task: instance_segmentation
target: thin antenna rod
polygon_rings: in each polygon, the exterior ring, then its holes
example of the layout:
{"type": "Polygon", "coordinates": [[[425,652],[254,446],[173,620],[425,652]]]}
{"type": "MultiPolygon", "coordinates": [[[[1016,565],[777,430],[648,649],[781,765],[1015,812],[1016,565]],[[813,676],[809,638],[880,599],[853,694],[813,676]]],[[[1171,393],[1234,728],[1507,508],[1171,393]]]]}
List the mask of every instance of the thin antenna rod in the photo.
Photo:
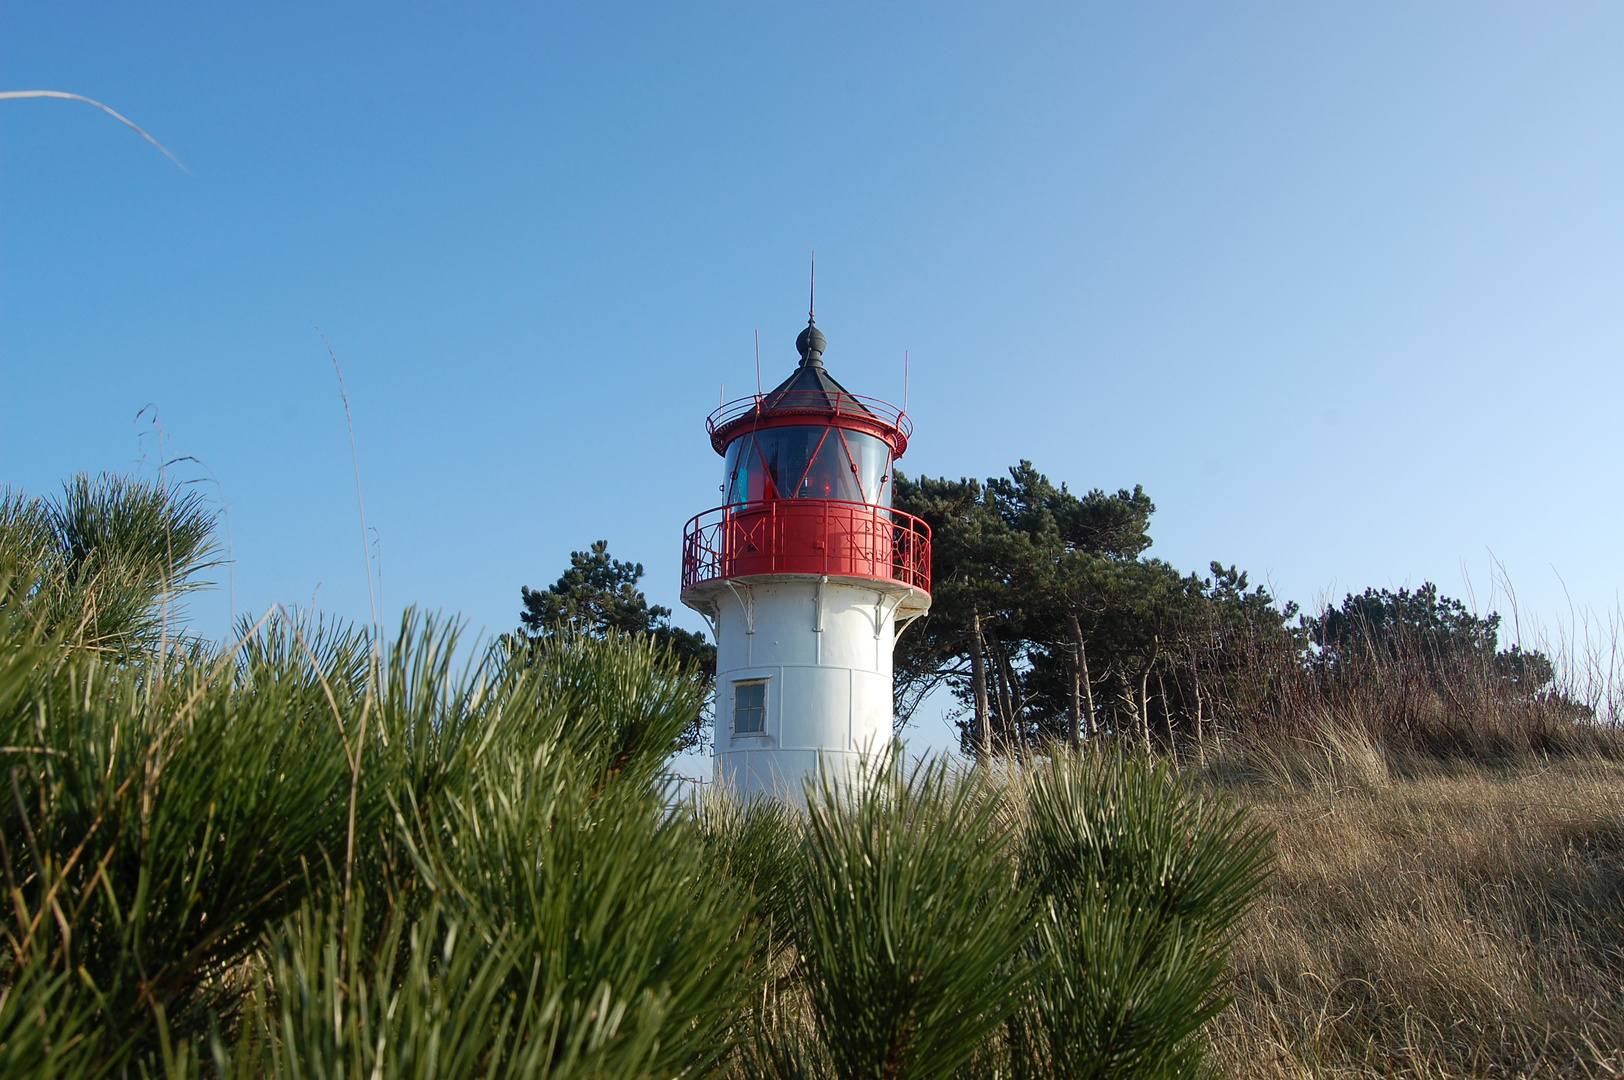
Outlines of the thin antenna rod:
{"type": "Polygon", "coordinates": [[[811,278],[809,296],[809,324],[815,320],[815,251],[813,251],[811,257],[811,278]]]}
{"type": "Polygon", "coordinates": [[[757,397],[761,397],[761,371],[759,341],[759,328],[755,332],[755,355],[756,369],[757,391],[757,397]]]}
{"type": "Polygon", "coordinates": [[[910,372],[909,351],[905,349],[905,382],[903,410],[904,415],[907,411],[907,406],[909,394],[910,372]]]}
{"type": "Polygon", "coordinates": [[[719,383],[719,408],[725,404],[725,383],[719,383]]]}

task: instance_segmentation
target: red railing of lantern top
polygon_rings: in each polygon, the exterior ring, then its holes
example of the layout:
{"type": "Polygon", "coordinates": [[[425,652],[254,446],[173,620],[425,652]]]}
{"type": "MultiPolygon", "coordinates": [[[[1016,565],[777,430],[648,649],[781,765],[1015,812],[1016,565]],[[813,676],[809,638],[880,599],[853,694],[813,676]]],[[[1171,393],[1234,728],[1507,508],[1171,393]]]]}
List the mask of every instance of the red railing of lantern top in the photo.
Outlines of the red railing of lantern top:
{"type": "Polygon", "coordinates": [[[931,534],[928,524],[913,515],[866,503],[813,499],[783,499],[720,507],[696,515],[684,529],[682,588],[686,589],[710,581],[761,574],[800,573],[895,581],[929,593],[931,534]]]}
{"type": "Polygon", "coordinates": [[[722,405],[707,418],[707,429],[716,453],[725,454],[728,443],[753,426],[773,426],[813,422],[832,422],[849,429],[865,430],[889,442],[895,458],[903,455],[912,432],[911,421],[905,412],[882,400],[848,393],[841,394],[819,390],[792,391],[742,398],[722,405]]]}

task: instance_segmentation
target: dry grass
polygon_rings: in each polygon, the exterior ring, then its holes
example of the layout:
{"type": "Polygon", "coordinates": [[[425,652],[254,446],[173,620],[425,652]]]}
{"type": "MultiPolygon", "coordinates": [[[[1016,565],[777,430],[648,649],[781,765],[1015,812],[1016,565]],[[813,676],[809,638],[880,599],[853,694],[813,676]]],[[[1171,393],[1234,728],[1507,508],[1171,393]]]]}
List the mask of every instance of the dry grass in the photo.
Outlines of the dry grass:
{"type": "Polygon", "coordinates": [[[1214,1023],[1216,1058],[1233,1077],[1608,1077],[1624,1075],[1624,764],[1593,755],[1494,768],[1396,758],[1360,735],[1343,732],[1265,751],[1238,749],[1214,763],[1213,781],[1257,806],[1258,814],[1278,829],[1278,875],[1244,922],[1234,955],[1235,1004],[1214,1023]]]}

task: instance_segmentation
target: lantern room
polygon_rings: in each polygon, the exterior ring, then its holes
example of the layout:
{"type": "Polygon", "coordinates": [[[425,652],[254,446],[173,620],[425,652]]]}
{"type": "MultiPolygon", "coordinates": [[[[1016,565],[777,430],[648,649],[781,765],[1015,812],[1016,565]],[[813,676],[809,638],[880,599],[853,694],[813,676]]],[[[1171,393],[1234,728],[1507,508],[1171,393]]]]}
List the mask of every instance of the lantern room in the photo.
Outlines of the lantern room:
{"type": "Polygon", "coordinates": [[[929,528],[915,517],[891,510],[893,464],[905,451],[912,428],[905,414],[884,402],[851,394],[823,367],[826,337],[811,321],[795,341],[802,360],[792,375],[772,391],[723,405],[707,419],[712,446],[723,458],[723,505],[694,517],[685,534],[684,589],[732,577],[763,573],[812,573],[896,580],[927,594],[929,586],[929,528]]]}

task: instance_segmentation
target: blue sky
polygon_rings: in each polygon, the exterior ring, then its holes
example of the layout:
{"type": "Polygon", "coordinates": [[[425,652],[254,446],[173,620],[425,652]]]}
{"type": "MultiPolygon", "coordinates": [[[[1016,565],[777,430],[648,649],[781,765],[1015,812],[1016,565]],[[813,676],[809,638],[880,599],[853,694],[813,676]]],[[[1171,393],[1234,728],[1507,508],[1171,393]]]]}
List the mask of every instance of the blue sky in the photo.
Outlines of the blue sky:
{"type": "Polygon", "coordinates": [[[345,420],[319,325],[342,361],[385,600],[463,612],[476,629],[514,625],[520,585],[542,586],[594,538],[647,565],[650,597],[675,607],[681,524],[716,501],[720,467],[701,425],[718,398],[754,388],[753,331],[761,330],[764,380],[787,374],[804,314],[808,252],[816,248],[829,370],[855,391],[899,399],[909,349],[916,437],[903,464],[912,473],[991,476],[1023,457],[1076,488],[1144,485],[1158,504],[1152,551],[1187,569],[1236,562],[1294,600],[1431,579],[1488,607],[1495,559],[1516,587],[1521,613],[1553,626],[1619,602],[1624,316],[1624,8],[1614,4],[752,5],[65,4],[0,8],[0,88],[77,91],[116,107],[176,152],[190,176],[112,119],[78,102],[0,100],[0,481],[44,492],[72,471],[155,467],[155,414],[177,475],[203,476],[228,509],[235,584],[195,603],[197,625],[220,635],[237,612],[293,601],[364,619],[368,605],[345,420]]]}

